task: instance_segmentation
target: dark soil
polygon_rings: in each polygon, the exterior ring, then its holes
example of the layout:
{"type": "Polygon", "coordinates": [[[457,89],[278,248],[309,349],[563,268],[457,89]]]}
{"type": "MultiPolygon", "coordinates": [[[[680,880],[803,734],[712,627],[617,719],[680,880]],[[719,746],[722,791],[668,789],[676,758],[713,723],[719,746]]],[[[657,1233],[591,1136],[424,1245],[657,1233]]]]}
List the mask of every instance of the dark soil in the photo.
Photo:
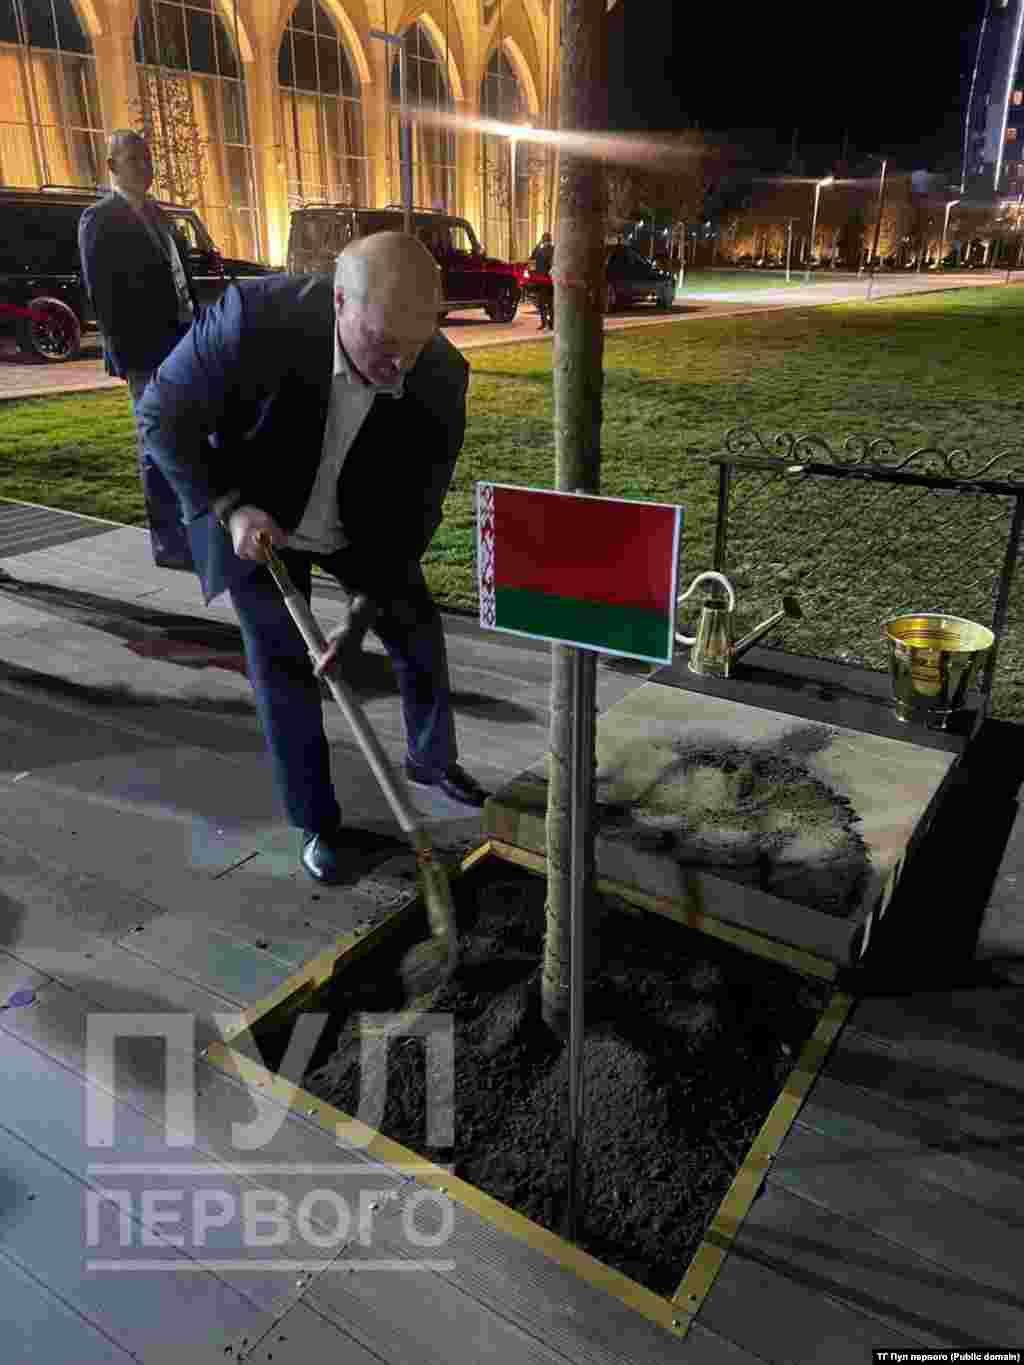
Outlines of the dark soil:
{"type": "MultiPolygon", "coordinates": [[[[585,1124],[580,1163],[578,1243],[589,1253],[658,1293],[672,1295],[830,994],[830,989],[650,913],[635,914],[605,901],[597,968],[587,992],[584,1050],[585,1124]]],[[[416,1007],[454,1015],[455,1057],[454,1146],[426,1145],[426,1050],[423,1038],[402,1038],[388,1047],[383,1133],[557,1233],[564,1233],[568,1049],[549,1032],[540,1017],[539,988],[546,882],[503,865],[489,864],[456,883],[461,959],[455,979],[416,1007]]],[[[387,945],[339,974],[308,1008],[328,1012],[331,1022],[301,1084],[314,1095],[351,1114],[358,1110],[360,1090],[359,1012],[401,1009],[397,967],[402,950],[426,932],[422,910],[387,945]]],[[[287,1040],[263,1041],[268,1065],[287,1040]]]]}

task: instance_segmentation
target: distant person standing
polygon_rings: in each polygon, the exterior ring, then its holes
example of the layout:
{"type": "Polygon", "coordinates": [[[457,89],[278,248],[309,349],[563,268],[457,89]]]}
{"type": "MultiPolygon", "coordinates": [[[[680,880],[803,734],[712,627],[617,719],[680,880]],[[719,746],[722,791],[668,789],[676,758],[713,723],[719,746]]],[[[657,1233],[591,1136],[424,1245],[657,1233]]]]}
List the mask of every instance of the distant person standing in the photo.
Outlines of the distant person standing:
{"type": "MultiPolygon", "coordinates": [[[[533,264],[535,272],[550,277],[553,260],[553,243],[551,233],[545,231],[530,257],[533,264]]],[[[549,287],[539,287],[535,293],[536,304],[540,315],[540,330],[553,327],[553,284],[549,287]]]]}
{"type": "Polygon", "coordinates": [[[155,562],[161,567],[194,569],[176,494],[146,450],[138,418],[138,403],[153,372],[189,329],[198,311],[196,296],[169,220],[149,193],[154,177],[152,156],[144,139],[132,130],[117,130],[110,135],[107,159],[113,190],[81,215],[78,234],[83,276],[102,332],[106,372],[128,381],[138,433],[138,466],[143,489],[155,562]]]}

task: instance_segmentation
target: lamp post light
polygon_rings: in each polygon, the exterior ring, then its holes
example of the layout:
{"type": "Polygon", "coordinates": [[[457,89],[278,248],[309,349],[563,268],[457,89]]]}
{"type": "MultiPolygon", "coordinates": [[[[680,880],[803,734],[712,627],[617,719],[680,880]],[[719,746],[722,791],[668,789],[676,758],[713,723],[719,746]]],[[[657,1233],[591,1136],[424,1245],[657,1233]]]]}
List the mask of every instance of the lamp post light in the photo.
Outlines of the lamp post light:
{"type": "Polygon", "coordinates": [[[399,152],[402,203],[403,207],[403,230],[407,235],[412,235],[413,189],[413,162],[412,133],[408,105],[407,59],[402,36],[377,29],[370,29],[371,36],[398,50],[400,91],[399,152]]]}
{"type": "Polygon", "coordinates": [[[881,168],[876,220],[869,262],[869,273],[867,293],[867,299],[871,298],[875,269],[875,258],[877,253],[883,209],[887,163],[887,158],[881,158],[881,168]]]}
{"type": "Polygon", "coordinates": [[[946,242],[948,230],[950,214],[952,208],[959,204],[962,200],[958,199],[952,201],[948,201],[945,207],[945,213],[938,265],[941,270],[944,262],[946,242]]]}
{"type": "Polygon", "coordinates": [[[808,260],[805,275],[805,283],[810,283],[811,263],[814,251],[820,192],[821,188],[834,182],[834,176],[831,175],[815,183],[815,192],[808,260]]]}

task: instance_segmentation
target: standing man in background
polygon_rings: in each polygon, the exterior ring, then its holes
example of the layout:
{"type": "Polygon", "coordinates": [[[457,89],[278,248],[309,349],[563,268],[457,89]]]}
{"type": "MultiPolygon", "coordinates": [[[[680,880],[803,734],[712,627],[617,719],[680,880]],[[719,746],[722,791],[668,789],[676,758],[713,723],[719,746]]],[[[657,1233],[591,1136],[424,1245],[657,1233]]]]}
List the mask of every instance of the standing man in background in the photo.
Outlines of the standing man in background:
{"type": "Polygon", "coordinates": [[[113,190],[81,215],[78,236],[83,275],[103,336],[105,371],[128,381],[138,432],[138,466],[144,494],[155,563],[163,567],[194,569],[175,493],[147,451],[138,422],[137,405],[151,376],[189,328],[198,310],[195,294],[169,221],[149,192],[154,176],[151,153],[144,139],[131,129],[112,132],[107,153],[113,190]]]}
{"type": "MultiPolygon", "coordinates": [[[[545,231],[530,257],[535,270],[538,274],[550,277],[552,266],[554,248],[551,233],[545,231]]],[[[535,293],[535,299],[540,317],[540,330],[553,329],[553,283],[537,289],[535,293]]]]}

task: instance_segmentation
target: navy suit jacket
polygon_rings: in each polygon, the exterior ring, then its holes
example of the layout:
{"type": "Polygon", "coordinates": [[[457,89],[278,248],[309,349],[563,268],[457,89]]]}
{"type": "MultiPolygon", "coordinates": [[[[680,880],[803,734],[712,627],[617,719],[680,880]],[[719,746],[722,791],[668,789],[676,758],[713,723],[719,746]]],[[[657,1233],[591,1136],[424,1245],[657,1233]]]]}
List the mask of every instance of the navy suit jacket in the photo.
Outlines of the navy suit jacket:
{"type": "MultiPolygon", "coordinates": [[[[333,379],[335,316],[332,278],[281,274],[234,283],[200,318],[160,366],[139,404],[140,421],[152,456],[178,495],[206,602],[260,568],[259,562],[240,559],[212,510],[217,498],[238,489],[244,503],[263,509],[289,534],[300,524],[319,467],[333,379]]],[[[437,332],[406,377],[403,398],[377,397],[344,462],[337,490],[339,514],[349,545],[354,587],[383,594],[406,577],[409,563],[420,559],[441,521],[442,507],[464,438],[469,367],[462,354],[437,332]]]]}
{"type": "MultiPolygon", "coordinates": [[[[112,192],[83,212],[79,221],[78,238],[83,277],[103,335],[105,367],[109,373],[124,379],[129,371],[153,371],[187,330],[178,320],[178,301],[170,265],[123,196],[112,192]]],[[[154,212],[168,232],[171,226],[157,205],[154,212]]],[[[198,303],[189,281],[194,308],[198,303]]],[[[181,261],[188,275],[186,260],[181,261]]]]}

